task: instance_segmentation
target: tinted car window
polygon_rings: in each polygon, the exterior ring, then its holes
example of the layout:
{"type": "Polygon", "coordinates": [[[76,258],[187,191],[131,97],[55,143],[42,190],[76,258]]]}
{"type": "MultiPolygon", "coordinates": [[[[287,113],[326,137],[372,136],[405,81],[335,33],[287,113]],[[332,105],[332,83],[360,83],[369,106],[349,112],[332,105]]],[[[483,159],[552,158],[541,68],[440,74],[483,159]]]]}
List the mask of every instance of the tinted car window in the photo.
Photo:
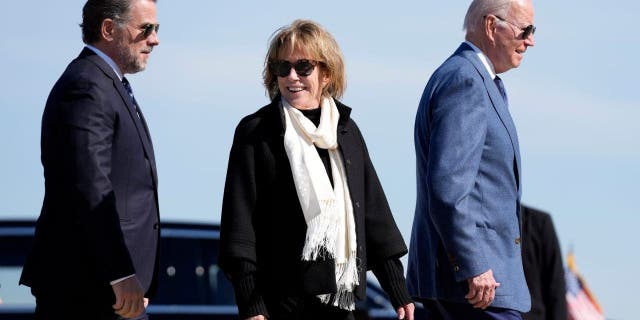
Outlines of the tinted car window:
{"type": "Polygon", "coordinates": [[[162,230],[161,248],[158,295],[152,300],[153,304],[213,305],[220,305],[235,306],[233,291],[231,284],[217,265],[218,245],[218,230],[193,230],[167,227],[162,230]]]}

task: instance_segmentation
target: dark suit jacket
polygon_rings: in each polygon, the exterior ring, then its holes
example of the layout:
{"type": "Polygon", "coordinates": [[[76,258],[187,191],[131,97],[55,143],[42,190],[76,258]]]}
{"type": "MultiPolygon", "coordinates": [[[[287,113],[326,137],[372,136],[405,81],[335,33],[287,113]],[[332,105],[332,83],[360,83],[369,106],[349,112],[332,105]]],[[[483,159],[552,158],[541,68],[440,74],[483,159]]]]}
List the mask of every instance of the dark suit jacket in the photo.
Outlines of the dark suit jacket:
{"type": "Polygon", "coordinates": [[[550,215],[542,211],[523,205],[521,212],[523,225],[522,230],[523,237],[522,246],[522,252],[525,274],[532,301],[531,311],[523,315],[523,320],[544,320],[567,319],[566,289],[562,256],[556,232],[550,215]]]}
{"type": "MultiPolygon", "coordinates": [[[[245,260],[257,265],[256,288],[252,293],[254,301],[258,298],[292,297],[336,292],[334,263],[303,263],[301,259],[306,233],[306,225],[296,190],[289,162],[284,146],[284,117],[279,96],[270,104],[244,118],[237,127],[230,155],[222,209],[221,230],[220,265],[227,274],[233,272],[234,260],[245,260]]],[[[406,253],[406,246],[396,225],[359,129],[349,116],[351,109],[336,101],[340,116],[338,127],[338,144],[343,157],[356,222],[357,254],[361,268],[357,297],[363,299],[366,287],[366,270],[384,263],[389,259],[400,257],[406,253]]]]}
{"type": "Polygon", "coordinates": [[[491,306],[527,312],[531,306],[522,266],[520,242],[519,208],[520,204],[520,155],[516,130],[505,102],[488,71],[472,48],[464,42],[433,74],[424,90],[415,121],[415,140],[417,171],[417,201],[409,254],[407,279],[410,292],[415,297],[449,300],[454,302],[467,303],[463,296],[468,292],[467,279],[492,269],[495,280],[501,284],[496,290],[496,296],[491,306]]]}
{"type": "Polygon", "coordinates": [[[136,113],[132,101],[113,69],[90,49],[86,48],[72,61],[54,86],[47,101],[42,120],[41,155],[45,180],[45,193],[43,205],[36,227],[34,246],[24,267],[20,283],[31,287],[37,293],[60,296],[79,291],[88,296],[95,294],[101,297],[114,297],[109,282],[135,273],[145,290],[152,288],[156,275],[159,222],[156,166],[151,142],[144,121],[136,113]]]}

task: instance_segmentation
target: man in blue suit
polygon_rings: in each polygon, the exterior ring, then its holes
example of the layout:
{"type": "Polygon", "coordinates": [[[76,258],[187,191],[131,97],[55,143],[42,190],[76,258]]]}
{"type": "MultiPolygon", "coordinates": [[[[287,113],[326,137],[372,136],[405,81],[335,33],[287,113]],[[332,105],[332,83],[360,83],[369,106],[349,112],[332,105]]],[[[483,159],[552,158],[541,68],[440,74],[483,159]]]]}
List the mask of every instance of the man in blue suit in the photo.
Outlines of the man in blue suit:
{"type": "Polygon", "coordinates": [[[410,246],[407,281],[411,295],[423,302],[435,319],[521,319],[518,311],[527,312],[530,307],[530,299],[523,271],[521,256],[519,215],[521,188],[520,174],[521,168],[518,141],[515,127],[509,112],[507,95],[498,74],[519,66],[526,48],[534,45],[533,7],[530,0],[473,0],[465,18],[466,41],[432,75],[423,93],[415,121],[415,141],[417,168],[417,201],[410,246]]]}
{"type": "Polygon", "coordinates": [[[157,277],[159,226],[157,179],[154,153],[147,125],[129,84],[124,75],[142,71],[152,50],[159,42],[157,35],[156,5],[154,0],[88,0],[84,7],[82,29],[85,47],[77,58],[71,62],[51,91],[42,117],[41,156],[45,180],[45,194],[42,210],[36,226],[34,247],[25,264],[20,283],[29,286],[36,299],[36,319],[88,319],[145,318],[145,293],[151,294],[157,277]]]}

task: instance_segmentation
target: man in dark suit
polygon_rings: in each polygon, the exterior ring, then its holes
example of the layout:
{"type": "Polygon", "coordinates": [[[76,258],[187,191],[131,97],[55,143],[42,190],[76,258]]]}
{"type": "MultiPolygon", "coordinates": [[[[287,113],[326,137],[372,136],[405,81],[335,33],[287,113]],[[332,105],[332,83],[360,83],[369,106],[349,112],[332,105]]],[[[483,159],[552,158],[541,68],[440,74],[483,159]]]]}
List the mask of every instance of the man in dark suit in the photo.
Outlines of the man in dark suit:
{"type": "Polygon", "coordinates": [[[521,210],[522,230],[522,253],[524,270],[532,302],[531,310],[523,315],[523,320],[544,320],[567,319],[567,309],[565,276],[561,251],[557,235],[551,217],[548,213],[523,205],[521,210]]]}
{"type": "Polygon", "coordinates": [[[465,17],[466,41],[434,72],[423,93],[415,121],[415,139],[417,170],[417,201],[410,246],[407,279],[410,293],[417,299],[424,301],[430,312],[443,319],[521,319],[519,311],[524,312],[530,309],[530,299],[522,267],[520,241],[519,212],[521,191],[520,178],[521,167],[518,140],[515,127],[509,112],[507,96],[501,81],[496,75],[518,67],[527,48],[534,45],[533,8],[531,0],[473,0],[465,17]]]}
{"type": "Polygon", "coordinates": [[[34,246],[24,267],[20,283],[29,286],[36,299],[36,319],[88,319],[145,318],[145,293],[152,293],[156,277],[159,222],[156,165],[147,125],[124,74],[142,71],[153,48],[158,44],[155,0],[88,0],[83,9],[82,33],[86,46],[77,58],[70,63],[51,91],[43,113],[41,139],[41,156],[45,180],[45,197],[36,228],[34,246]]]}

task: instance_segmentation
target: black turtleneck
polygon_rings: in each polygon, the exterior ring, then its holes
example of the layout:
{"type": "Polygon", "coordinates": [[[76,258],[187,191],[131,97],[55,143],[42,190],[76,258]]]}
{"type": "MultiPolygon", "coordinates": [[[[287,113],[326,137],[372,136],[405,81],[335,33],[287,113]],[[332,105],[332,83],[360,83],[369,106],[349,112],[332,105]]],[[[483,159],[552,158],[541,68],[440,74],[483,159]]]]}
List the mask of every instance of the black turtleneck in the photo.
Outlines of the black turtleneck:
{"type": "MultiPolygon", "coordinates": [[[[323,149],[316,146],[316,149],[323,163],[330,181],[333,187],[332,169],[331,171],[329,154],[327,149],[323,149]]],[[[321,108],[315,108],[317,109],[300,110],[305,117],[312,121],[316,127],[319,125],[321,114],[321,108]]]]}

